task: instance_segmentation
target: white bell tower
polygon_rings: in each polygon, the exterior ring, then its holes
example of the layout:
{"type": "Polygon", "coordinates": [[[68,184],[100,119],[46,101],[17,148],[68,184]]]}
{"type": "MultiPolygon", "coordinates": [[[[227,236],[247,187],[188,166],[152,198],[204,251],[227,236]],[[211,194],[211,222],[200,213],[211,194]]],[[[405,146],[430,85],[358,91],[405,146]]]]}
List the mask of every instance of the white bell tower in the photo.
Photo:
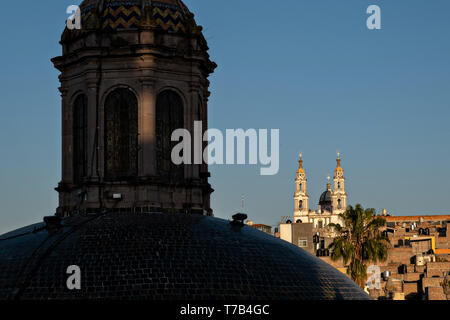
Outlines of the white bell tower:
{"type": "Polygon", "coordinates": [[[345,182],[344,171],[341,166],[340,152],[338,150],[337,155],[337,160],[336,158],[337,165],[334,172],[333,182],[332,203],[333,208],[333,212],[338,214],[344,212],[347,207],[347,195],[345,187],[345,182]]]}
{"type": "Polygon", "coordinates": [[[303,167],[302,153],[300,151],[299,167],[296,173],[296,177],[295,182],[296,188],[294,196],[294,224],[299,220],[303,222],[307,222],[309,210],[309,196],[307,193],[307,180],[304,168],[303,167]]]}

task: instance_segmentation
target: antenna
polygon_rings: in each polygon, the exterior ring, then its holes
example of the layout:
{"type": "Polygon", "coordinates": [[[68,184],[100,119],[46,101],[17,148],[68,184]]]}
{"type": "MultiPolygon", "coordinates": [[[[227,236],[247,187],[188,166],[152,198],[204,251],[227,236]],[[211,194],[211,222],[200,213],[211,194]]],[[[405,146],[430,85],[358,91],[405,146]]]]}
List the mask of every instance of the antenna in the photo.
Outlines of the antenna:
{"type": "Polygon", "coordinates": [[[244,211],[245,205],[245,198],[244,193],[242,193],[241,200],[241,206],[242,212],[246,212],[244,211]]]}

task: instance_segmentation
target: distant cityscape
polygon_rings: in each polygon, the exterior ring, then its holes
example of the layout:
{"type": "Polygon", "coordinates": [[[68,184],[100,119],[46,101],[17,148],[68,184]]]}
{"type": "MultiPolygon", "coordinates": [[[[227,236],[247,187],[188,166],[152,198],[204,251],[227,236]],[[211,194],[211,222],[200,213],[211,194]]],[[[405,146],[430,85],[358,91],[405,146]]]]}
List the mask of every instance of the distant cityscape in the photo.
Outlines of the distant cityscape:
{"type": "MultiPolygon", "coordinates": [[[[382,230],[385,237],[389,240],[388,255],[387,261],[370,266],[368,271],[373,271],[368,278],[365,290],[372,298],[382,300],[450,300],[450,289],[448,277],[450,276],[450,240],[449,235],[450,215],[431,215],[393,216],[384,208],[380,215],[387,223],[382,230]]],[[[309,206],[309,196],[307,192],[307,180],[302,157],[300,153],[299,168],[296,173],[294,201],[295,207],[292,216],[283,216],[279,225],[273,227],[268,225],[256,223],[252,220],[246,220],[247,225],[297,246],[305,250],[331,265],[343,273],[347,274],[347,267],[342,260],[333,261],[330,256],[330,251],[329,247],[337,235],[330,226],[331,223],[342,223],[339,215],[344,212],[347,204],[347,195],[345,191],[345,181],[344,172],[341,166],[341,159],[338,152],[337,163],[333,180],[333,189],[329,180],[326,189],[320,196],[318,210],[311,210],[309,206]]]]}

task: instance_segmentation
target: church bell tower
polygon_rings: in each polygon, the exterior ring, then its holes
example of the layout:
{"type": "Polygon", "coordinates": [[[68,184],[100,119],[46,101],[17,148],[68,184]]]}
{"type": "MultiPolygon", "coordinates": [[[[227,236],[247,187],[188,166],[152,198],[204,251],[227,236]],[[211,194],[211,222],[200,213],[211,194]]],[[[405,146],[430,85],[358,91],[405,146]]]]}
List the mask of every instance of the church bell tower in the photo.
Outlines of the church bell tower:
{"type": "Polygon", "coordinates": [[[305,171],[303,165],[302,153],[300,153],[299,163],[299,167],[296,173],[296,177],[295,182],[296,188],[294,196],[294,222],[300,220],[305,223],[304,219],[308,217],[307,216],[309,212],[309,196],[307,193],[307,180],[305,171]]]}
{"type": "Polygon", "coordinates": [[[341,165],[341,161],[340,154],[341,153],[337,152],[337,158],[336,160],[337,164],[335,170],[334,169],[333,186],[332,199],[333,211],[338,214],[345,211],[347,207],[347,196],[345,182],[344,171],[341,165]]]}

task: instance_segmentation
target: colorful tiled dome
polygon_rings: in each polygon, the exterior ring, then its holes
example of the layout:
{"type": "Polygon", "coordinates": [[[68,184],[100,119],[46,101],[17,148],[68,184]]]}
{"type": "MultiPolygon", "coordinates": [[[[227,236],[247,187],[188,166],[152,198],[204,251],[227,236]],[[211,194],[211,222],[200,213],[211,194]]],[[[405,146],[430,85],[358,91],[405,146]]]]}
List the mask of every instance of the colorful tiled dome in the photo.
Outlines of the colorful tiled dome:
{"type": "Polygon", "coordinates": [[[81,14],[81,30],[65,30],[62,40],[71,38],[90,31],[97,30],[109,31],[130,30],[151,27],[170,33],[196,33],[202,29],[195,24],[194,16],[184,4],[179,0],[157,0],[159,1],[145,0],[84,0],[80,6],[81,14]]]}

